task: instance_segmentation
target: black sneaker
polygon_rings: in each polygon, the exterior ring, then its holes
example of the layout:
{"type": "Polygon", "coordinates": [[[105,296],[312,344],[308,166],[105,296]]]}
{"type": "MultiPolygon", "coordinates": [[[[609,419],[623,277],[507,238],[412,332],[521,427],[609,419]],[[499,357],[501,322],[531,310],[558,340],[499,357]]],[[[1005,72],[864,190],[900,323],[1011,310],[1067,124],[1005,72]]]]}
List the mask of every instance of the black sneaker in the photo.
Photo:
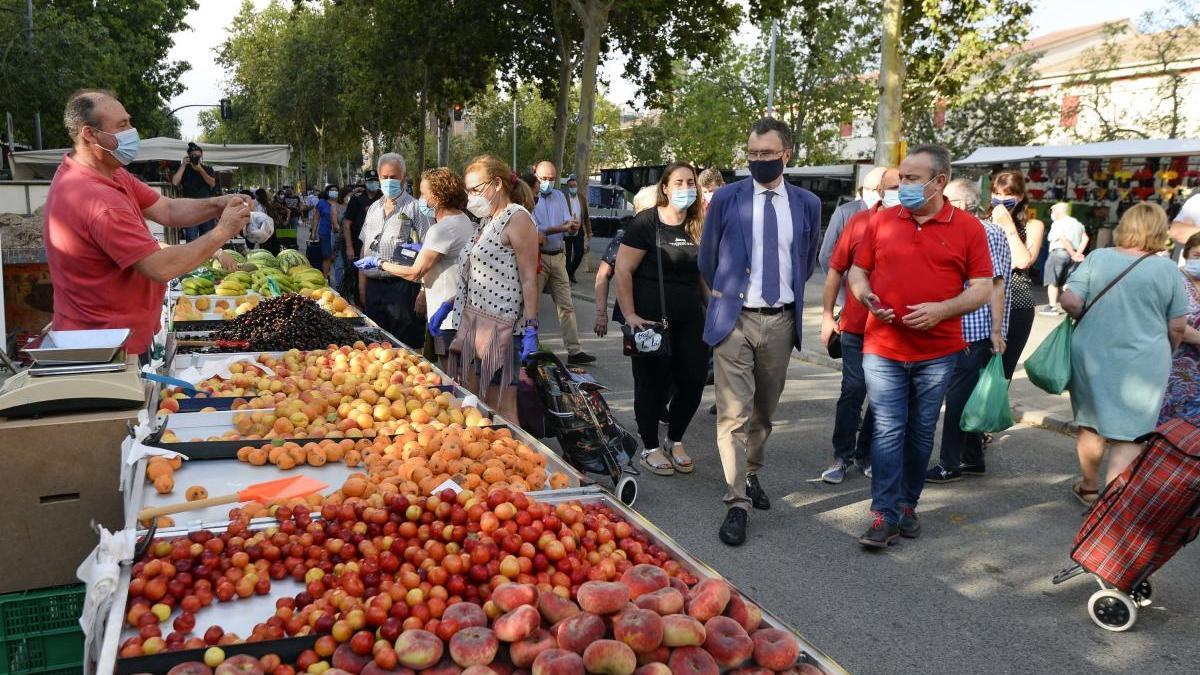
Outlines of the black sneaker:
{"type": "Polygon", "coordinates": [[[719,531],[719,537],[722,542],[730,546],[738,546],[744,543],[746,536],[748,514],[746,510],[738,507],[728,508],[727,514],[719,531]]]}
{"type": "Polygon", "coordinates": [[[859,539],[859,543],[865,547],[878,548],[886,548],[894,542],[900,534],[897,526],[886,521],[881,512],[874,511],[872,525],[859,539]]]}
{"type": "Polygon", "coordinates": [[[568,365],[581,365],[594,363],[597,358],[585,352],[577,352],[579,353],[569,355],[567,361],[568,365]]]}
{"type": "Polygon", "coordinates": [[[912,539],[918,537],[921,531],[921,524],[917,515],[912,507],[906,506],[902,508],[898,529],[900,536],[912,539]]]}
{"type": "Polygon", "coordinates": [[[751,501],[754,508],[761,510],[770,510],[770,503],[769,499],[761,487],[755,474],[750,474],[746,480],[746,492],[751,501]]]}
{"type": "Polygon", "coordinates": [[[978,463],[961,463],[960,470],[963,475],[985,475],[986,471],[985,465],[982,461],[978,463]]]}
{"type": "Polygon", "coordinates": [[[933,483],[947,483],[961,480],[962,476],[962,472],[959,468],[952,471],[945,470],[940,464],[932,467],[927,471],[925,478],[926,482],[933,483]]]}

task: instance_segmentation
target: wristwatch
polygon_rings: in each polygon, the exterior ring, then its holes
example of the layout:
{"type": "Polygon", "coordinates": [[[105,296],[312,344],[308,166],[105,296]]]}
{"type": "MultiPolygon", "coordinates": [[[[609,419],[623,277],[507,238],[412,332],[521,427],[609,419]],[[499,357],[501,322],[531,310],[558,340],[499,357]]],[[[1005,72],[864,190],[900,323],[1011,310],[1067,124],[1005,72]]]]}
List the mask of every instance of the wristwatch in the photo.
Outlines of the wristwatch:
{"type": "Polygon", "coordinates": [[[522,328],[530,328],[539,329],[539,318],[529,318],[524,320],[522,324],[522,328]]]}

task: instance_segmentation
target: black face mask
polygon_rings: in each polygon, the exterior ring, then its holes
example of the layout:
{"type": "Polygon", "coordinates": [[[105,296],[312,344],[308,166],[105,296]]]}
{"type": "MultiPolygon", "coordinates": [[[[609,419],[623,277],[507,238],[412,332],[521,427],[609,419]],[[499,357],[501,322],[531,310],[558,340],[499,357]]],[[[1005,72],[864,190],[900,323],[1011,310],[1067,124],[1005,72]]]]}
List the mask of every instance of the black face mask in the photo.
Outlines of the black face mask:
{"type": "Polygon", "coordinates": [[[761,184],[765,185],[770,183],[777,179],[783,172],[784,164],[782,157],[772,160],[749,161],[749,171],[754,180],[761,184]]]}

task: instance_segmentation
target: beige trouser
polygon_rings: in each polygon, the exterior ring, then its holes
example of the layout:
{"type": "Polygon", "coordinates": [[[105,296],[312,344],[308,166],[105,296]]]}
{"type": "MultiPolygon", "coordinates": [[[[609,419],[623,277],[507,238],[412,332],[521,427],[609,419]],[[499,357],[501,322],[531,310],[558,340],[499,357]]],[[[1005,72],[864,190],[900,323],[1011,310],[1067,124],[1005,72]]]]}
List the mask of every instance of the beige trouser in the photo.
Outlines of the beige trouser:
{"type": "Polygon", "coordinates": [[[552,299],[556,306],[561,333],[569,355],[573,355],[582,351],[578,331],[568,275],[566,269],[566,261],[564,251],[554,255],[541,255],[543,270],[538,274],[538,285],[539,293],[549,284],[552,299]]]}
{"type": "Polygon", "coordinates": [[[785,383],[790,356],[795,340],[795,312],[791,309],[772,315],[743,311],[729,336],[714,349],[714,366],[717,412],[717,443],[727,485],[724,501],[729,507],[749,508],[750,503],[746,495],[746,480],[748,475],[757,473],[764,463],[764,447],[772,429],[771,419],[785,383]]]}

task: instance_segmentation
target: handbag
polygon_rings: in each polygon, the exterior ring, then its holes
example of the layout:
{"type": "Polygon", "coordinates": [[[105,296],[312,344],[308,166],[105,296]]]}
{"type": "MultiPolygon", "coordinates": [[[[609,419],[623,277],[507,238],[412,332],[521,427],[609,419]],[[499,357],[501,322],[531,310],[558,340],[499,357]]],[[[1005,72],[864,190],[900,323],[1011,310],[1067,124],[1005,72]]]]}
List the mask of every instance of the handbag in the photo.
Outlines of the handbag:
{"type": "Polygon", "coordinates": [[[1050,394],[1061,394],[1069,385],[1072,374],[1071,356],[1072,348],[1072,336],[1075,327],[1103,296],[1139,264],[1155,254],[1147,253],[1132,263],[1116,277],[1089,303],[1085,306],[1078,319],[1073,320],[1068,316],[1054,329],[1025,362],[1025,372],[1031,383],[1050,394]]]}
{"type": "Polygon", "coordinates": [[[666,314],[665,294],[661,259],[662,253],[659,231],[662,227],[656,226],[655,237],[659,295],[662,318],[661,322],[650,322],[643,326],[642,330],[635,332],[633,328],[627,324],[622,324],[623,342],[623,352],[625,356],[642,357],[669,358],[671,354],[669,324],[666,314]]]}
{"type": "MultiPolygon", "coordinates": [[[[457,381],[466,382],[471,366],[475,361],[479,361],[479,397],[484,398],[495,374],[500,373],[499,396],[503,396],[513,378],[513,333],[517,321],[516,317],[509,319],[470,304],[470,254],[468,251],[460,272],[465,280],[459,326],[454,338],[448,348],[448,374],[457,381]]],[[[481,229],[473,245],[477,245],[482,233],[481,229]]]]}

